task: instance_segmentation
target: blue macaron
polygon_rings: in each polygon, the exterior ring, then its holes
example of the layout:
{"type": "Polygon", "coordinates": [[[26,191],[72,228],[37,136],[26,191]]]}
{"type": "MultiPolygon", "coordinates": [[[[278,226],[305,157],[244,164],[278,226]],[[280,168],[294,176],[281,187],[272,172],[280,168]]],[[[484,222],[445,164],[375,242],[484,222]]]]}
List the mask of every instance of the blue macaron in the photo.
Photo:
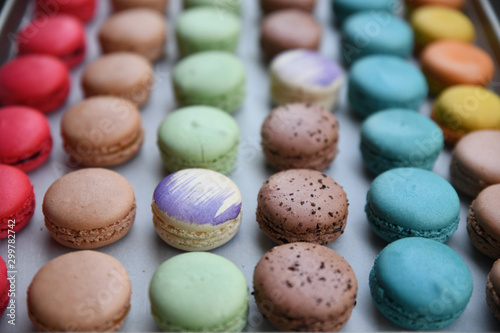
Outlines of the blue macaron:
{"type": "Polygon", "coordinates": [[[441,243],[428,239],[415,237],[398,240],[388,245],[381,251],[375,261],[369,277],[369,284],[372,298],[376,306],[383,315],[396,324],[406,329],[419,330],[438,330],[451,324],[462,314],[469,302],[473,289],[473,283],[470,271],[461,257],[451,248],[441,243]]]}
{"type": "Polygon", "coordinates": [[[369,224],[375,233],[388,242],[407,237],[422,237],[431,239],[441,242],[446,242],[456,230],[459,222],[460,204],[458,195],[454,188],[445,179],[430,171],[417,168],[396,168],[385,172],[376,177],[372,183],[367,194],[365,209],[369,224]]]}
{"type": "Polygon", "coordinates": [[[398,0],[332,0],[332,6],[334,14],[335,23],[340,26],[341,26],[345,19],[351,15],[358,12],[365,11],[372,11],[377,13],[381,18],[388,14],[393,14],[397,11],[400,6],[398,0]]]}
{"type": "Polygon", "coordinates": [[[377,15],[377,12],[371,11],[364,11],[349,16],[344,23],[341,30],[342,34],[341,53],[345,64],[349,65],[358,59],[370,55],[379,54],[392,55],[404,58],[410,57],[413,51],[414,45],[414,37],[412,28],[407,22],[397,16],[388,14],[384,16],[377,15]]]}
{"type": "Polygon", "coordinates": [[[434,121],[423,115],[408,109],[390,109],[375,113],[364,120],[361,129],[361,139],[360,148],[365,166],[372,173],[377,175],[387,170],[400,167],[416,167],[431,170],[444,146],[444,138],[442,130],[434,121]]]}

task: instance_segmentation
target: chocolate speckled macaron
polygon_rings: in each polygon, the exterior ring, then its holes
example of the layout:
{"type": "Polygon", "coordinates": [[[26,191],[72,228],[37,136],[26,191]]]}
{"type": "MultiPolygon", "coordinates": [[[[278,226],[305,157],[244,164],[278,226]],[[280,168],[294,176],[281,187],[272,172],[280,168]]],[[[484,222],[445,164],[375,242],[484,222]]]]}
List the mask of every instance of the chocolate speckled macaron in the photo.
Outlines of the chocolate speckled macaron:
{"type": "Polygon", "coordinates": [[[254,296],[260,311],[277,329],[284,331],[337,331],[343,327],[349,319],[356,301],[357,289],[357,279],[351,267],[346,260],[334,251],[326,247],[309,243],[293,243],[276,247],[267,252],[261,259],[254,270],[254,296]]]}
{"type": "Polygon", "coordinates": [[[310,242],[320,244],[327,244],[333,242],[343,233],[346,223],[348,212],[348,200],[342,187],[326,174],[315,170],[291,169],[272,175],[261,188],[258,195],[258,205],[256,214],[259,225],[266,235],[278,244],[294,242],[310,242]]]}

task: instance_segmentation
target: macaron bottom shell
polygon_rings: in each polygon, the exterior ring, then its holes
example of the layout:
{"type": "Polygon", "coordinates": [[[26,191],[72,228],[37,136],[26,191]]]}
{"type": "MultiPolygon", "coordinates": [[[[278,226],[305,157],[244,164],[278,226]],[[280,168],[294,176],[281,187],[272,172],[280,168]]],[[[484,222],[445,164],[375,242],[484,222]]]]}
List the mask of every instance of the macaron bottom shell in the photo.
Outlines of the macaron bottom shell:
{"type": "Polygon", "coordinates": [[[11,216],[3,219],[0,224],[0,239],[4,239],[8,237],[9,234],[12,234],[12,231],[16,232],[20,230],[26,226],[32,217],[34,213],[35,209],[35,195],[33,192],[26,200],[24,204],[18,209],[18,211],[11,216]]]}

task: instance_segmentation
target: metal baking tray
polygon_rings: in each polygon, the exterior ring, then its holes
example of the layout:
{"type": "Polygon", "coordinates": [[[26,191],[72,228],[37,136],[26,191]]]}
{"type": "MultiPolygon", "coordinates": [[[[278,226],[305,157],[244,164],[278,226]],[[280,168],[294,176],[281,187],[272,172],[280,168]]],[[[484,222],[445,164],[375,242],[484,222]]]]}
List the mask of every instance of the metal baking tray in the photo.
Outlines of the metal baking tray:
{"type": "MultiPolygon", "coordinates": [[[[150,280],[156,268],[164,261],[183,252],[169,246],[158,237],[154,229],[150,207],[153,192],[157,184],[166,176],[156,144],[156,133],[161,120],[176,107],[171,85],[170,73],[177,60],[173,24],[181,8],[180,0],[171,0],[169,14],[168,48],[165,58],[155,64],[154,88],[150,101],[141,112],[145,135],[144,145],[136,157],[123,165],[112,168],[127,178],[133,186],[137,200],[137,215],[135,223],[128,235],[116,243],[96,250],[112,255],[124,264],[132,281],[132,308],[121,330],[125,332],[159,331],[150,314],[148,290],[150,280]]],[[[244,62],[248,73],[247,97],[244,105],[234,116],[240,126],[242,137],[237,168],[230,175],[243,193],[243,219],[241,228],[235,238],[225,245],[212,251],[229,259],[243,271],[252,292],[252,278],[254,267],[263,254],[275,245],[260,230],[255,219],[258,191],[263,182],[275,171],[267,166],[260,145],[260,126],[271,109],[267,65],[262,59],[259,46],[259,27],[262,16],[257,1],[243,0],[242,20],[244,27],[238,50],[238,54],[244,62]]],[[[342,236],[329,246],[343,256],[352,266],[357,276],[359,287],[356,307],[343,331],[397,331],[401,330],[379,313],[371,299],[368,284],[368,275],[376,256],[385,245],[369,228],[364,212],[365,196],[373,178],[364,171],[358,146],[361,120],[351,114],[346,101],[345,85],[338,105],[334,112],[340,123],[339,153],[333,164],[326,172],[345,188],[350,204],[346,230],[342,236]]],[[[41,205],[46,190],[58,177],[76,169],[67,162],[67,157],[62,148],[59,124],[64,111],[83,98],[80,81],[84,64],[72,70],[72,89],[66,104],[48,116],[54,140],[54,148],[49,160],[40,168],[28,174],[34,186],[37,203],[35,213],[29,225],[16,234],[15,301],[15,325],[8,324],[7,311],[0,318],[0,332],[27,332],[35,330],[28,319],[26,304],[26,291],[34,275],[47,261],[72,250],[56,243],[45,228],[41,205]]],[[[471,198],[461,197],[461,218],[459,228],[447,243],[463,257],[473,274],[474,290],[471,301],[463,315],[445,331],[499,331],[500,324],[490,312],[485,301],[485,280],[493,261],[476,251],[469,241],[465,227],[466,215],[471,198]]],[[[492,54],[498,54],[500,38],[498,20],[492,8],[498,9],[498,0],[469,0],[465,11],[474,22],[478,32],[477,43],[492,54]]],[[[5,1],[0,17],[0,63],[15,55],[12,33],[31,19],[33,11],[33,1],[5,1]]],[[[339,59],[339,34],[331,20],[330,0],[319,0],[315,15],[325,29],[320,51],[329,57],[339,59]]],[[[96,18],[86,25],[88,48],[86,64],[98,57],[100,52],[96,36],[99,28],[111,12],[109,1],[100,0],[96,18]]],[[[274,330],[258,311],[252,296],[248,321],[245,331],[270,331],[274,330]]],[[[433,170],[449,180],[450,149],[446,149],[440,156],[433,170]]],[[[7,258],[7,241],[3,239],[0,243],[0,256],[7,258]]],[[[431,102],[427,101],[420,111],[428,115],[431,102]]],[[[491,87],[497,89],[500,82],[498,72],[491,87]]]]}

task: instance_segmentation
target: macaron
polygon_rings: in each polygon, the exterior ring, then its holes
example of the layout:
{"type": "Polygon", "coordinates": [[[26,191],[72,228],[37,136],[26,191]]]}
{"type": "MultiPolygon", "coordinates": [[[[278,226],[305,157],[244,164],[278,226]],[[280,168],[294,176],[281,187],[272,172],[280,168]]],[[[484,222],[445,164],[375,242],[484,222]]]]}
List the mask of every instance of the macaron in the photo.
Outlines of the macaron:
{"type": "Polygon", "coordinates": [[[500,130],[500,97],[494,92],[481,86],[461,85],[456,85],[446,89],[435,99],[431,113],[431,118],[440,126],[444,133],[446,143],[451,146],[455,145],[463,136],[474,131],[487,129],[500,130]]]}
{"type": "Polygon", "coordinates": [[[110,95],[125,98],[140,107],[144,105],[149,99],[152,89],[154,78],[154,71],[149,61],[145,58],[135,53],[127,52],[117,52],[103,55],[92,62],[86,67],[82,75],[82,86],[86,97],[101,95],[110,95]]]}
{"type": "Polygon", "coordinates": [[[183,3],[185,9],[204,6],[205,7],[214,7],[219,10],[222,10],[230,12],[234,14],[239,14],[241,10],[242,2],[241,0],[219,0],[215,1],[211,0],[184,0],[183,3]]]}
{"type": "Polygon", "coordinates": [[[355,306],[358,287],[357,281],[354,271],[347,261],[335,251],[323,246],[304,242],[276,246],[270,250],[260,259],[255,268],[253,277],[254,297],[260,311],[274,327],[282,331],[338,331],[347,323],[355,306]]]}
{"type": "Polygon", "coordinates": [[[264,14],[268,14],[276,11],[288,9],[298,9],[307,12],[312,13],[316,5],[316,0],[260,0],[260,5],[261,9],[264,14]]]}
{"type": "Polygon", "coordinates": [[[433,6],[425,6],[415,9],[412,13],[409,19],[410,24],[414,30],[416,51],[419,52],[426,46],[431,43],[438,40],[447,39],[457,40],[470,43],[475,39],[475,29],[473,23],[465,14],[458,10],[450,8],[435,5],[433,6]]]}
{"type": "Polygon", "coordinates": [[[158,11],[159,13],[164,14],[166,13],[169,2],[169,0],[112,0],[113,9],[116,11],[120,11],[129,9],[138,8],[147,8],[158,11]]]}
{"type": "Polygon", "coordinates": [[[265,17],[262,22],[260,40],[261,47],[263,54],[266,59],[270,60],[280,53],[292,49],[303,49],[318,50],[319,48],[322,36],[322,30],[321,26],[311,14],[298,9],[285,9],[270,14],[265,17]]]}
{"type": "Polygon", "coordinates": [[[407,11],[411,12],[413,9],[424,6],[440,6],[460,10],[464,7],[465,1],[466,0],[405,0],[406,7],[407,11]]]}
{"type": "Polygon", "coordinates": [[[10,282],[8,279],[6,263],[2,257],[0,257],[0,314],[3,314],[9,303],[10,299],[9,291],[10,289],[10,282]]]}
{"type": "Polygon", "coordinates": [[[22,105],[35,108],[46,113],[53,111],[63,105],[67,98],[70,88],[70,78],[67,66],[57,58],[47,55],[30,54],[18,57],[4,64],[0,69],[0,105],[6,106],[13,105],[22,105]]]}
{"type": "Polygon", "coordinates": [[[80,20],[73,16],[65,14],[60,14],[55,16],[41,19],[36,19],[32,21],[18,33],[16,41],[19,54],[30,54],[30,53],[51,55],[57,57],[71,68],[81,63],[84,59],[86,51],[85,29],[83,24],[80,20]]]}
{"type": "MultiPolygon", "coordinates": [[[[365,11],[369,11],[382,13],[396,14],[399,7],[398,0],[358,0],[354,1],[350,0],[331,0],[334,16],[334,21],[340,28],[344,21],[351,15],[360,12],[365,11]]],[[[379,17],[382,18],[382,15],[379,17]]]]}
{"type": "Polygon", "coordinates": [[[65,112],[61,120],[61,133],[64,149],[74,163],[85,166],[104,167],[119,165],[129,160],[139,152],[144,139],[144,134],[141,122],[141,118],[137,107],[126,99],[110,96],[94,96],[86,99],[78,103],[65,112]]]}
{"type": "Polygon", "coordinates": [[[9,234],[14,235],[27,225],[34,213],[35,207],[35,196],[31,182],[28,176],[19,169],[9,165],[0,164],[0,202],[2,203],[0,206],[0,239],[6,239],[9,234]]]}
{"type": "Polygon", "coordinates": [[[204,169],[185,169],[171,174],[162,180],[155,189],[153,196],[152,209],[154,226],[159,236],[168,244],[179,249],[189,251],[204,251],[216,248],[226,243],[235,236],[241,224],[242,208],[241,194],[236,184],[227,177],[217,172],[204,169]]]}
{"type": "Polygon", "coordinates": [[[243,103],[246,95],[246,72],[242,61],[232,53],[221,51],[207,51],[194,54],[185,58],[177,63],[173,70],[173,83],[176,100],[179,106],[200,105],[205,105],[215,107],[231,113],[235,112],[243,103]]]}
{"type": "Polygon", "coordinates": [[[377,175],[387,170],[400,167],[416,167],[431,170],[444,146],[444,139],[442,131],[431,119],[412,110],[402,109],[389,109],[374,113],[363,121],[361,129],[360,149],[364,165],[372,174],[377,175]]]}
{"type": "Polygon", "coordinates": [[[369,277],[369,283],[372,299],[379,311],[388,319],[397,325],[406,329],[433,331],[446,327],[458,319],[468,305],[473,289],[472,276],[468,267],[461,257],[451,248],[439,242],[429,239],[417,237],[411,237],[398,240],[386,246],[376,258],[369,277]]]}
{"type": "Polygon", "coordinates": [[[473,245],[482,253],[494,259],[500,258],[500,208],[498,205],[498,199],[500,196],[500,184],[496,184],[488,187],[481,191],[477,197],[472,201],[467,218],[467,229],[469,237],[473,245]]]}
{"type": "Polygon", "coordinates": [[[365,212],[370,226],[377,235],[388,242],[407,237],[422,237],[432,239],[443,243],[447,241],[456,230],[459,222],[460,208],[460,201],[457,193],[450,183],[438,175],[430,171],[417,168],[396,168],[385,172],[376,177],[369,188],[366,198],[365,212]]]}
{"type": "Polygon", "coordinates": [[[74,0],[68,1],[40,0],[36,0],[35,12],[37,16],[51,16],[59,14],[66,14],[74,16],[85,22],[92,20],[95,14],[97,5],[97,0],[74,0]]]}
{"type": "Polygon", "coordinates": [[[201,168],[214,170],[223,174],[227,174],[233,170],[236,164],[240,139],[240,134],[238,126],[235,120],[225,112],[219,109],[207,106],[193,106],[179,109],[169,115],[162,121],[158,130],[158,145],[166,169],[170,172],[191,168],[201,168]]]}
{"type": "Polygon", "coordinates": [[[291,169],[276,173],[267,179],[258,193],[256,216],[259,226],[270,239],[279,244],[298,242],[308,242],[325,245],[334,241],[343,233],[346,226],[348,211],[348,200],[343,188],[328,175],[315,170],[297,169],[291,169]]]}
{"type": "Polygon", "coordinates": [[[186,56],[198,52],[212,50],[218,50],[230,52],[235,52],[237,47],[241,30],[241,25],[239,16],[229,11],[222,14],[220,9],[205,6],[201,6],[183,11],[179,17],[176,24],[176,38],[179,52],[181,56],[186,56]]]}
{"type": "Polygon", "coordinates": [[[402,19],[394,15],[380,16],[377,12],[371,11],[356,12],[345,20],[341,28],[342,40],[340,48],[342,57],[345,64],[349,65],[358,59],[368,55],[379,54],[392,55],[407,58],[411,56],[414,46],[414,41],[413,32],[410,25],[402,19]]]}
{"type": "Polygon", "coordinates": [[[0,163],[14,166],[25,172],[28,172],[37,168],[43,164],[49,157],[52,150],[53,143],[49,124],[47,118],[39,111],[32,108],[21,106],[11,106],[0,108],[0,163]]]}
{"type": "Polygon", "coordinates": [[[469,85],[488,86],[493,77],[495,69],[493,61],[490,55],[482,49],[472,44],[455,40],[440,40],[430,44],[424,49],[420,55],[420,61],[422,70],[427,79],[431,93],[437,95],[443,90],[454,85],[469,85]]]}
{"type": "Polygon", "coordinates": [[[116,242],[128,233],[134,222],[136,211],[136,202],[133,189],[127,179],[112,170],[96,168],[88,168],[71,172],[56,180],[47,190],[44,197],[42,208],[45,219],[45,225],[53,239],[61,244],[74,249],[92,249],[100,247],[116,242]]]}
{"type": "Polygon", "coordinates": [[[463,137],[457,144],[453,150],[450,165],[450,176],[452,184],[460,191],[472,197],[477,196],[482,190],[491,185],[500,184],[500,130],[481,130],[469,134],[463,137]]]}
{"type": "Polygon", "coordinates": [[[150,61],[155,61],[162,57],[165,52],[165,47],[167,31],[166,21],[163,15],[154,10],[146,8],[134,8],[115,13],[108,18],[101,27],[98,36],[103,53],[122,52],[132,52],[140,54],[150,61]]]}
{"type": "Polygon", "coordinates": [[[160,265],[153,275],[149,288],[149,294],[152,315],[160,329],[167,332],[177,331],[188,332],[241,332],[247,323],[249,294],[246,279],[237,266],[227,259],[216,254],[201,252],[192,252],[174,256],[160,265]]]}
{"type": "Polygon", "coordinates": [[[493,315],[500,321],[500,260],[496,260],[487,276],[486,290],[486,300],[489,307],[493,315]]]}
{"type": "Polygon", "coordinates": [[[339,137],[338,123],[336,117],[328,110],[320,106],[300,103],[281,105],[274,109],[265,120],[261,128],[261,144],[268,163],[278,170],[293,169],[307,169],[322,170],[328,167],[338,153],[337,145],[339,137]]]}
{"type": "Polygon", "coordinates": [[[424,76],[417,66],[399,57],[384,55],[372,55],[360,59],[351,66],[348,81],[348,99],[350,106],[357,115],[364,117],[381,110],[392,108],[400,108],[417,110],[424,101],[428,93],[428,87],[424,76]]]}
{"type": "Polygon", "coordinates": [[[295,50],[286,51],[275,57],[270,66],[271,85],[270,89],[273,102],[277,105],[292,103],[311,103],[320,105],[328,109],[333,109],[337,101],[340,89],[344,81],[344,72],[341,66],[332,60],[315,51],[303,49],[297,49],[295,50]]]}
{"type": "Polygon", "coordinates": [[[88,250],[67,253],[51,260],[47,263],[35,274],[27,290],[27,299],[28,315],[36,331],[97,332],[117,331],[122,325],[130,309],[131,291],[130,279],[124,267],[118,260],[107,254],[88,250]]]}

